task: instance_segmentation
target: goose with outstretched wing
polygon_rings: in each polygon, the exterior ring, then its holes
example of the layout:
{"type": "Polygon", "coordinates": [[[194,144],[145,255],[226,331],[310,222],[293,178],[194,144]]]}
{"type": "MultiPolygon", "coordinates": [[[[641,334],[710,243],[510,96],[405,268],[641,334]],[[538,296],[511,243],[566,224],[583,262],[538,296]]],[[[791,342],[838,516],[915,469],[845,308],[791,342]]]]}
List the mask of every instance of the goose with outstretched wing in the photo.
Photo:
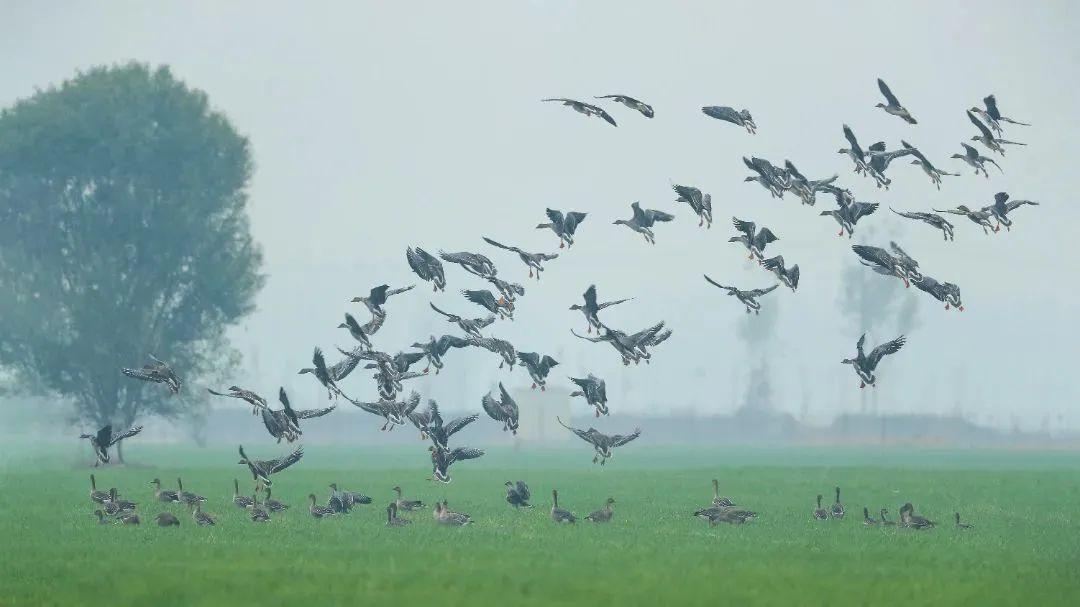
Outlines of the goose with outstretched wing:
{"type": "Polygon", "coordinates": [[[857,343],[857,354],[855,358],[841,360],[842,364],[851,364],[861,380],[860,389],[867,385],[874,386],[876,381],[875,370],[880,362],[886,355],[893,354],[899,351],[905,343],[905,337],[902,335],[895,339],[880,345],[873,349],[868,356],[864,352],[864,345],[866,338],[865,332],[857,343]]]}
{"type": "Polygon", "coordinates": [[[612,435],[606,435],[591,427],[587,431],[566,425],[557,417],[558,423],[575,434],[580,438],[593,446],[595,452],[593,463],[605,464],[607,459],[611,458],[613,454],[613,449],[624,445],[638,438],[641,434],[641,428],[636,428],[632,433],[625,435],[618,434],[612,435]]]}

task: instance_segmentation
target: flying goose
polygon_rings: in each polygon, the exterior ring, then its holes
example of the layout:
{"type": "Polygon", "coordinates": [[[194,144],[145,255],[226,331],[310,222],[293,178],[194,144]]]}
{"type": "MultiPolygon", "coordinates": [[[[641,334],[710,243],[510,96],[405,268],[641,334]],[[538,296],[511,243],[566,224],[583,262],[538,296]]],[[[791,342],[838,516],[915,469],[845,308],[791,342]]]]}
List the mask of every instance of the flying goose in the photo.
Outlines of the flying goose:
{"type": "Polygon", "coordinates": [[[559,507],[558,502],[558,493],[556,489],[552,489],[552,493],[553,503],[550,512],[551,519],[557,523],[575,524],[578,518],[573,513],[566,509],[559,507]]]}
{"type": "Polygon", "coordinates": [[[512,302],[516,301],[516,298],[524,295],[525,289],[519,284],[506,281],[493,276],[486,278],[499,292],[507,301],[512,302]]]}
{"type": "Polygon", "coordinates": [[[1032,126],[1028,123],[1020,122],[1002,115],[997,107],[995,95],[992,94],[982,99],[986,107],[985,110],[977,106],[973,106],[970,111],[975,113],[985,120],[999,135],[1002,131],[1000,124],[1002,122],[1025,126],[1032,126]]]}
{"type": "Polygon", "coordinates": [[[785,266],[784,257],[780,255],[762,261],[763,267],[771,272],[786,286],[790,288],[793,292],[797,290],[800,274],[799,264],[794,264],[789,268],[785,266]]]}
{"type": "Polygon", "coordinates": [[[919,269],[919,263],[909,255],[894,241],[890,241],[890,248],[895,255],[895,259],[897,264],[902,270],[904,274],[909,280],[913,281],[921,279],[922,275],[919,269]]]}
{"type": "Polygon", "coordinates": [[[437,522],[441,524],[453,526],[462,526],[470,524],[473,522],[471,518],[468,514],[457,512],[450,509],[446,500],[441,502],[437,502],[434,514],[437,522]]]}
{"type": "Polygon", "coordinates": [[[765,227],[758,230],[755,223],[751,221],[746,221],[733,217],[732,220],[733,225],[737,231],[741,232],[741,235],[729,238],[729,242],[737,242],[742,244],[749,252],[748,259],[758,259],[759,261],[763,259],[763,250],[770,243],[779,240],[770,229],[765,227]]]}
{"type": "Polygon", "coordinates": [[[146,364],[140,369],[121,368],[121,372],[126,376],[144,381],[156,383],[164,383],[169,389],[171,394],[175,395],[179,393],[182,381],[165,362],[157,358],[152,354],[148,355],[153,364],[146,364]]]}
{"type": "MultiPolygon", "coordinates": [[[[411,347],[420,349],[426,357],[429,365],[422,372],[427,373],[432,366],[437,370],[435,372],[437,375],[444,365],[442,357],[446,355],[450,348],[460,348],[469,346],[471,343],[465,339],[450,335],[444,335],[437,340],[432,334],[427,343],[415,342],[411,347]]],[[[492,317],[491,322],[495,321],[492,317]]]]}
{"type": "Polygon", "coordinates": [[[917,124],[917,122],[906,108],[903,107],[884,81],[879,77],[877,81],[879,89],[889,104],[878,103],[875,107],[881,108],[889,114],[899,117],[909,124],[917,124]]]}
{"type": "Polygon", "coordinates": [[[654,111],[652,106],[628,96],[619,94],[610,94],[612,95],[597,96],[596,99],[610,99],[627,107],[638,111],[647,118],[654,118],[654,111]]]}
{"type": "Polygon", "coordinates": [[[909,501],[901,507],[900,512],[901,526],[912,528],[921,530],[934,528],[936,524],[932,521],[921,516],[915,515],[913,506],[909,501]]]}
{"type": "Polygon", "coordinates": [[[409,373],[412,366],[425,358],[425,352],[399,352],[392,357],[384,353],[375,351],[363,352],[354,350],[346,355],[360,359],[372,360],[376,362],[365,364],[365,368],[372,369],[388,370],[400,376],[409,373]]]}
{"type": "Polygon", "coordinates": [[[1012,221],[1008,219],[1007,214],[1021,206],[1027,205],[1038,206],[1038,202],[1027,200],[1015,200],[1009,201],[1009,194],[1002,192],[998,192],[994,197],[994,204],[986,208],[998,222],[997,232],[1003,224],[1007,230],[1011,231],[1012,221]]]}
{"type": "Polygon", "coordinates": [[[587,340],[594,343],[605,342],[610,344],[620,355],[624,365],[629,365],[631,361],[636,363],[640,361],[640,354],[633,348],[625,345],[630,337],[619,331],[601,325],[601,329],[597,330],[597,337],[582,336],[571,329],[571,334],[581,339],[587,340]]]}
{"type": "Polygon", "coordinates": [[[587,213],[574,211],[568,211],[564,213],[558,210],[547,208],[545,212],[550,222],[537,224],[536,229],[542,229],[547,228],[552,230],[560,239],[559,249],[574,245],[574,235],[577,227],[585,220],[587,213]]]}
{"type": "Polygon", "coordinates": [[[439,254],[441,259],[447,262],[460,265],[466,271],[482,278],[487,278],[497,275],[497,269],[491,260],[482,254],[467,252],[461,252],[447,253],[441,250],[439,254]]]}
{"type": "Polygon", "coordinates": [[[302,435],[296,413],[291,407],[284,389],[282,387],[279,391],[279,400],[284,408],[278,412],[268,408],[262,410],[262,417],[264,425],[270,435],[277,439],[278,444],[284,439],[291,444],[302,435]]]}
{"type": "Polygon", "coordinates": [[[457,324],[466,334],[479,338],[481,338],[480,330],[495,322],[495,316],[489,316],[483,319],[468,319],[443,311],[432,303],[429,303],[430,307],[435,311],[445,317],[449,322],[457,324]]]}
{"type": "Polygon", "coordinates": [[[252,406],[252,415],[256,415],[260,409],[264,409],[268,408],[267,402],[264,398],[250,390],[243,389],[233,385],[228,388],[229,393],[221,393],[209,388],[207,389],[210,394],[218,396],[235,398],[243,400],[252,406]]]}
{"type": "Polygon", "coordinates": [[[845,192],[849,197],[853,197],[849,190],[842,190],[833,184],[839,177],[838,173],[833,176],[823,179],[808,181],[806,185],[807,196],[803,201],[803,203],[813,207],[816,203],[816,194],[821,191],[834,193],[837,191],[845,192]]]}
{"type": "Polygon", "coordinates": [[[946,282],[940,282],[928,276],[924,275],[918,280],[913,281],[917,288],[929,294],[939,301],[945,303],[945,310],[950,309],[950,306],[954,307],[959,311],[964,311],[958,286],[952,283],[946,282]]]}
{"type": "Polygon", "coordinates": [[[390,289],[389,285],[385,284],[372,288],[367,296],[359,296],[352,298],[351,302],[355,303],[359,302],[363,303],[373,315],[384,314],[385,312],[382,306],[385,304],[389,297],[403,293],[411,290],[417,285],[411,285],[400,288],[390,289]]]}
{"type": "Polygon", "coordinates": [[[449,467],[456,462],[461,461],[478,458],[484,455],[484,450],[467,447],[459,447],[451,450],[437,447],[433,445],[429,449],[431,456],[433,471],[433,480],[443,483],[448,483],[452,482],[449,472],[449,467]]]}
{"type": "Polygon", "coordinates": [[[193,492],[184,491],[182,480],[179,476],[177,479],[178,488],[177,492],[178,502],[190,505],[206,501],[206,498],[193,492]]]}
{"type": "Polygon", "coordinates": [[[840,498],[840,489],[837,485],[835,489],[835,494],[836,496],[834,504],[831,506],[830,513],[833,518],[842,519],[845,514],[845,510],[840,498]]]}
{"type": "Polygon", "coordinates": [[[503,424],[502,431],[509,431],[516,436],[519,425],[519,409],[516,403],[500,381],[498,385],[500,396],[499,400],[497,400],[489,394],[485,394],[482,398],[482,406],[485,412],[494,420],[503,424]]]}
{"type": "Polygon", "coordinates": [[[96,480],[94,474],[90,474],[90,479],[91,487],[89,495],[92,502],[102,504],[109,499],[109,494],[105,491],[100,491],[96,489],[96,480]]]}
{"type": "Polygon", "coordinates": [[[602,333],[599,329],[596,338],[582,336],[571,330],[574,336],[596,343],[601,342],[608,342],[620,354],[624,365],[628,365],[631,361],[638,365],[642,359],[648,364],[651,357],[648,348],[659,344],[666,340],[672,334],[671,330],[664,330],[665,323],[663,321],[631,335],[601,324],[602,333]]]}
{"type": "Polygon", "coordinates": [[[558,365],[558,361],[547,355],[542,356],[538,353],[534,352],[518,352],[518,359],[526,369],[533,381],[531,388],[535,389],[539,386],[542,391],[546,390],[546,378],[549,373],[550,369],[558,365]]]}
{"type": "Polygon", "coordinates": [[[613,516],[613,506],[615,502],[614,498],[608,497],[605,501],[604,507],[591,513],[585,517],[585,519],[595,523],[605,523],[610,522],[613,516]]]}
{"type": "Polygon", "coordinates": [[[505,366],[509,366],[511,370],[517,362],[517,352],[515,347],[510,342],[491,336],[492,337],[477,338],[470,335],[467,339],[469,344],[489,351],[498,354],[501,360],[499,366],[500,369],[505,366]]]}
{"type": "Polygon", "coordinates": [[[712,214],[711,195],[702,193],[700,189],[690,186],[685,186],[677,184],[672,184],[673,189],[678,195],[677,202],[686,202],[699,217],[699,227],[707,224],[707,228],[711,228],[712,220],[712,214]]]}
{"type": "MultiPolygon", "coordinates": [[[[314,367],[301,369],[298,374],[312,374],[332,394],[340,391],[336,384],[352,373],[361,359],[354,355],[348,355],[343,359],[331,366],[326,365],[324,356],[320,348],[315,348],[312,360],[314,367]]],[[[353,353],[358,354],[364,350],[359,345],[353,353]]]]}
{"type": "Polygon", "coordinates": [[[174,514],[167,512],[162,512],[153,517],[159,527],[180,526],[180,521],[174,514]]]}
{"type": "Polygon", "coordinates": [[[480,414],[471,414],[445,422],[439,413],[435,401],[429,399],[429,408],[432,412],[429,423],[421,429],[438,449],[448,449],[449,438],[478,419],[480,414]]]}
{"type": "Polygon", "coordinates": [[[918,165],[929,177],[938,190],[940,190],[942,181],[941,176],[960,176],[960,173],[950,173],[936,168],[925,156],[922,152],[904,140],[900,140],[903,148],[911,150],[911,154],[916,157],[910,164],[918,165]]]}
{"type": "Polygon", "coordinates": [[[898,211],[890,207],[893,212],[899,216],[923,222],[927,224],[942,230],[944,241],[954,240],[954,226],[939,214],[928,212],[913,212],[915,211],[904,212],[898,211]]]}
{"type": "Polygon", "coordinates": [[[852,249],[860,258],[860,263],[870,268],[875,272],[887,276],[893,276],[902,280],[907,288],[910,284],[907,267],[896,257],[895,257],[882,248],[864,245],[853,245],[852,249]]]}
{"type": "Polygon", "coordinates": [[[393,489],[397,496],[396,499],[392,502],[396,509],[399,509],[405,511],[412,511],[422,509],[426,506],[422,500],[407,500],[402,497],[402,488],[396,485],[393,489]]]}
{"type": "Polygon", "coordinates": [[[387,507],[387,520],[386,527],[402,527],[411,524],[411,520],[403,518],[397,516],[398,507],[392,501],[387,507]]]}
{"type": "Polygon", "coordinates": [[[617,126],[616,121],[603,109],[595,105],[584,102],[571,99],[561,98],[548,98],[540,100],[544,102],[561,102],[564,106],[568,106],[575,111],[586,116],[595,116],[601,118],[613,126],[617,126]]]}
{"type": "Polygon", "coordinates": [[[622,446],[641,436],[641,429],[636,427],[632,434],[624,435],[606,435],[591,427],[587,431],[565,425],[558,416],[557,419],[558,423],[594,447],[596,453],[592,461],[604,465],[607,459],[612,457],[614,448],[622,446]]]}
{"type": "Polygon", "coordinates": [[[857,174],[868,172],[871,169],[867,163],[867,156],[865,151],[858,142],[853,130],[846,124],[843,124],[843,132],[845,137],[849,143],[850,148],[840,148],[837,153],[848,156],[854,164],[854,169],[857,174]]]}
{"type": "Polygon", "coordinates": [[[759,314],[762,305],[756,299],[776,289],[778,285],[774,285],[765,289],[743,290],[733,287],[724,286],[716,282],[706,275],[704,275],[705,280],[711,284],[719,288],[727,291],[729,296],[734,296],[745,306],[748,314],[753,310],[755,314],[759,314]]]}
{"type": "Polygon", "coordinates": [[[240,495],[238,479],[234,479],[234,493],[233,502],[235,506],[242,509],[246,509],[256,503],[254,498],[243,495],[240,495]]]}
{"type": "Polygon", "coordinates": [[[271,475],[282,471],[299,461],[303,455],[303,446],[299,447],[290,454],[271,460],[250,460],[246,455],[241,444],[240,444],[239,449],[240,459],[238,464],[247,466],[251,472],[254,480],[261,481],[268,491],[272,484],[270,477],[271,475]]]}
{"type": "Polygon", "coordinates": [[[94,434],[81,434],[79,438],[88,439],[95,454],[95,462],[94,467],[98,467],[99,465],[106,464],[110,461],[109,448],[125,438],[129,438],[138,434],[142,430],[143,426],[134,426],[126,430],[114,433],[111,424],[106,424],[94,434]]]}
{"type": "Polygon", "coordinates": [[[410,413],[414,411],[419,404],[420,398],[419,392],[412,391],[408,400],[400,401],[383,398],[375,402],[355,401],[346,397],[353,405],[369,413],[382,417],[385,421],[379,431],[392,431],[395,426],[404,424],[410,413]]]}
{"type": "Polygon", "coordinates": [[[726,106],[705,106],[700,109],[705,115],[746,128],[747,132],[751,134],[756,134],[757,127],[750,112],[745,109],[739,110],[726,106]]]}
{"type": "Polygon", "coordinates": [[[507,318],[513,321],[514,303],[501,296],[497,298],[488,290],[462,290],[463,296],[469,301],[481,306],[501,319],[507,318]]]}
{"type": "Polygon", "coordinates": [[[746,166],[758,175],[754,176],[749,176],[743,180],[747,182],[752,181],[756,182],[769,191],[772,197],[782,198],[785,191],[791,187],[790,177],[785,170],[778,168],[765,159],[754,157],[747,159],[745,156],[741,158],[746,166]]]}
{"type": "Polygon", "coordinates": [[[655,244],[655,235],[651,229],[657,221],[662,222],[669,222],[673,220],[674,216],[665,212],[653,209],[642,209],[639,202],[634,201],[631,205],[633,212],[631,219],[627,220],[620,219],[613,222],[614,225],[624,225],[634,231],[643,235],[647,243],[655,244]]]}
{"type": "Polygon", "coordinates": [[[421,248],[416,248],[408,247],[406,253],[408,265],[422,280],[433,283],[433,291],[445,290],[446,282],[444,269],[441,261],[421,248]]]}
{"type": "Polygon", "coordinates": [[[532,278],[535,270],[535,275],[538,281],[543,270],[543,262],[553,260],[557,258],[559,254],[533,253],[527,252],[517,247],[505,245],[486,237],[481,238],[486,242],[495,247],[517,253],[522,262],[529,268],[529,278],[532,278]]]}
{"type": "Polygon", "coordinates": [[[913,149],[904,147],[900,149],[891,151],[887,150],[884,142],[878,142],[869,146],[866,151],[869,170],[868,173],[875,180],[877,187],[888,189],[892,181],[885,177],[885,172],[893,160],[906,156],[914,154],[913,149]]]}
{"type": "Polygon", "coordinates": [[[579,389],[570,393],[570,397],[583,396],[588,404],[595,408],[595,417],[602,415],[609,415],[609,411],[607,406],[606,385],[604,380],[590,373],[584,378],[579,378],[569,377],[570,381],[577,385],[579,389]]]}
{"type": "Polygon", "coordinates": [[[347,329],[352,337],[357,341],[366,349],[373,347],[369,337],[369,326],[361,326],[355,318],[350,313],[345,313],[345,322],[339,325],[338,328],[343,328],[347,329]]]}
{"type": "Polygon", "coordinates": [[[176,491],[168,490],[161,490],[161,482],[159,478],[154,478],[150,483],[155,487],[154,492],[155,501],[170,503],[179,501],[179,497],[176,491]]]}
{"type": "Polygon", "coordinates": [[[851,364],[861,381],[860,388],[865,387],[868,383],[872,388],[877,380],[874,372],[878,364],[884,356],[898,352],[905,343],[905,337],[902,335],[895,339],[880,345],[873,349],[867,356],[863,349],[866,337],[865,332],[857,342],[857,358],[841,360],[842,364],[851,364]]]}
{"type": "Polygon", "coordinates": [[[995,166],[1003,173],[1003,169],[996,161],[989,157],[980,155],[974,147],[966,143],[960,142],[965,151],[965,154],[953,154],[951,158],[960,159],[975,169],[975,174],[983,173],[985,178],[989,179],[989,175],[985,165],[986,162],[990,162],[995,166]]]}
{"type": "Polygon", "coordinates": [[[583,295],[584,301],[584,305],[574,304],[568,309],[581,311],[587,320],[587,333],[591,333],[594,327],[599,332],[601,323],[598,317],[598,312],[608,307],[620,304],[631,300],[632,298],[621,299],[602,303],[598,303],[597,298],[596,285],[590,285],[583,295]]]}
{"type": "Polygon", "coordinates": [[[506,501],[516,509],[521,508],[530,508],[534,507],[529,502],[531,495],[529,488],[524,481],[519,480],[514,483],[510,481],[505,481],[506,491],[506,501]]]}
{"type": "Polygon", "coordinates": [[[969,110],[966,113],[970,120],[976,127],[979,130],[980,134],[972,137],[971,140],[978,141],[992,151],[997,152],[1003,156],[1006,155],[1002,144],[1013,145],[1027,145],[1024,143],[996,138],[989,128],[985,125],[969,110]]]}
{"type": "Polygon", "coordinates": [[[817,507],[813,511],[813,518],[817,520],[827,520],[829,517],[829,511],[821,506],[822,499],[822,495],[818,494],[816,499],[817,507]]]}
{"type": "Polygon", "coordinates": [[[938,213],[949,213],[966,217],[974,223],[982,227],[984,234],[989,234],[991,231],[996,232],[1000,229],[991,224],[990,219],[992,215],[991,211],[985,208],[980,210],[973,210],[964,205],[959,205],[954,209],[941,210],[935,209],[931,209],[938,213]]]}

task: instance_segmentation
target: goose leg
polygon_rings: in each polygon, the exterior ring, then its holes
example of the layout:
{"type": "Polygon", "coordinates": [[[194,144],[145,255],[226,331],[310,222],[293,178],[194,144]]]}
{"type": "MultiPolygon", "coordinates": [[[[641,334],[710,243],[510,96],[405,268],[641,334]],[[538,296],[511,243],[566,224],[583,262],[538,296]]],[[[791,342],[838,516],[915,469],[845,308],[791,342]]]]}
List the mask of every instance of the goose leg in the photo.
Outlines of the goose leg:
{"type": "Polygon", "coordinates": [[[534,381],[531,386],[531,389],[535,390],[537,386],[537,385],[534,381]]]}

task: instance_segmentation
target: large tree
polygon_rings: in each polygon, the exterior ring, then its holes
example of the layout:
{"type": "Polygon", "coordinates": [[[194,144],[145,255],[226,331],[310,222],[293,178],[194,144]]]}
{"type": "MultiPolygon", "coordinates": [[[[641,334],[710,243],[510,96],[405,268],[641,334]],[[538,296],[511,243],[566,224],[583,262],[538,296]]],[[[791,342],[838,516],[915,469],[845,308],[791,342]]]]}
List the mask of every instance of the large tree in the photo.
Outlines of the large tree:
{"type": "Polygon", "coordinates": [[[168,68],[131,64],[93,69],[0,111],[0,366],[26,390],[70,398],[77,418],[88,423],[126,425],[149,413],[173,418],[197,410],[205,396],[189,387],[173,398],[164,386],[147,384],[121,376],[120,366],[140,366],[150,352],[167,361],[186,380],[198,379],[235,363],[238,358],[225,339],[226,329],[253,310],[253,298],[262,285],[260,250],[250,237],[246,190],[252,169],[248,140],[238,134],[224,115],[210,108],[206,95],[176,79],[168,68]]]}

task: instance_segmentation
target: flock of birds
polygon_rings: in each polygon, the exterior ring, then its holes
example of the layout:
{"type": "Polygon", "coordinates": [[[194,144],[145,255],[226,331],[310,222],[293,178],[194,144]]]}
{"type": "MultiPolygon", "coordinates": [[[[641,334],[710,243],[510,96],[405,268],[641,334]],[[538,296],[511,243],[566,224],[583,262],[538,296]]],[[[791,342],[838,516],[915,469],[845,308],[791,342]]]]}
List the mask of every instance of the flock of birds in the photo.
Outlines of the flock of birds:
{"type": "MultiPolygon", "coordinates": [[[[428,480],[451,483],[451,465],[484,456],[483,449],[450,445],[454,436],[480,418],[479,412],[445,421],[434,399],[421,408],[419,392],[403,395],[405,382],[443,368],[450,350],[472,347],[497,355],[500,368],[522,366],[537,389],[546,390],[546,379],[559,362],[544,353],[520,350],[488,329],[499,320],[514,320],[515,302],[525,294],[525,287],[499,276],[495,263],[481,252],[469,251],[428,253],[423,247],[407,247],[406,260],[413,272],[436,292],[447,290],[447,263],[486,283],[491,287],[461,290],[465,302],[484,308],[486,315],[476,316],[430,302],[431,309],[458,330],[458,334],[433,335],[393,354],[375,346],[374,338],[387,319],[390,299],[412,291],[416,285],[392,288],[384,283],[351,300],[364,306],[371,318],[363,324],[349,312],[340,325],[356,342],[352,349],[337,348],[343,358],[329,365],[320,349],[315,347],[311,366],[298,372],[313,375],[334,401],[341,399],[383,420],[381,431],[411,422],[428,444],[432,473],[428,480]],[[377,399],[357,400],[345,394],[340,384],[361,365],[372,372],[377,399]],[[424,361],[423,370],[412,370],[424,361]]],[[[804,205],[815,206],[819,191],[833,195],[837,207],[820,212],[840,225],[838,236],[853,236],[857,222],[877,211],[879,204],[856,200],[852,190],[836,185],[839,175],[811,181],[786,159],[782,168],[760,157],[742,158],[753,174],[744,179],[759,184],[778,200],[792,191],[804,205]]],[[[672,335],[664,320],[632,333],[615,328],[600,319],[600,311],[633,299],[600,300],[594,284],[583,293],[583,302],[569,307],[586,318],[586,335],[570,330],[579,339],[611,345],[625,365],[649,362],[654,350],[672,335]]],[[[748,314],[762,309],[760,300],[782,284],[796,292],[801,270],[778,255],[766,258],[764,250],[779,239],[771,229],[733,216],[734,237],[729,238],[779,281],[770,287],[752,289],[727,286],[706,275],[705,280],[738,300],[748,314]]],[[[861,263],[879,274],[898,279],[963,312],[959,286],[924,275],[918,262],[893,241],[888,248],[863,245],[851,246],[861,263]]],[[[944,176],[958,176],[938,168],[917,148],[901,138],[901,147],[889,151],[883,141],[863,148],[848,124],[842,129],[849,146],[838,150],[852,161],[855,174],[872,179],[876,187],[888,189],[893,181],[885,174],[894,159],[910,156],[939,190],[944,176]]],[[[301,421],[324,417],[337,408],[294,410],[283,387],[278,392],[279,410],[254,391],[232,385],[225,391],[208,390],[212,395],[245,401],[275,440],[291,443],[302,437],[301,421]]],[[[989,233],[1012,228],[1011,213],[1021,206],[1039,204],[999,192],[991,204],[974,210],[962,204],[951,210],[895,211],[898,215],[940,229],[948,242],[954,239],[954,227],[941,213],[963,215],[989,233]]],[[[239,463],[248,467],[257,486],[253,496],[240,495],[238,483],[234,502],[251,510],[254,520],[266,520],[266,512],[287,507],[271,499],[272,476],[301,461],[303,447],[271,460],[249,459],[241,444],[239,463]]],[[[971,139],[1003,157],[1006,145],[1025,145],[1001,138],[1004,124],[1027,125],[1002,115],[993,94],[965,112],[979,132],[971,139]]],[[[904,335],[865,351],[866,334],[857,341],[855,356],[841,361],[853,367],[862,387],[876,384],[876,369],[885,356],[898,352],[905,343],[904,335]]],[[[626,434],[605,434],[594,428],[582,429],[558,422],[593,448],[593,462],[603,465],[616,449],[641,436],[640,428],[626,434]]],[[[480,398],[482,411],[506,431],[516,434],[519,428],[519,406],[500,381],[497,394],[485,394],[480,398]]],[[[546,220],[535,227],[553,232],[561,249],[571,249],[587,213],[547,208],[546,220]]],[[[641,235],[646,243],[656,244],[656,225],[674,221],[675,214],[631,203],[632,217],[613,221],[641,235]]],[[[577,388],[569,396],[583,398],[597,417],[609,415],[605,381],[591,373],[570,379],[577,388]]],[[[174,396],[181,391],[181,378],[163,361],[153,356],[143,368],[121,370],[135,380],[164,384],[174,396]]],[[[686,203],[699,219],[699,227],[712,228],[712,196],[693,186],[672,184],[677,203],[686,203]]],[[[558,253],[533,252],[483,236],[489,246],[514,254],[537,281],[558,253]]],[[[309,495],[311,515],[322,518],[372,500],[362,494],[340,491],[334,485],[326,506],[317,505],[315,494],[309,495]]],[[[140,432],[140,425],[116,433],[109,425],[83,437],[91,442],[98,464],[109,462],[109,447],[140,432]]],[[[712,506],[695,513],[711,522],[744,522],[756,515],[716,495],[712,506]]],[[[737,125],[754,135],[758,128],[749,110],[707,105],[701,112],[712,118],[737,125]]],[[[198,523],[212,525],[213,517],[201,512],[202,497],[183,491],[162,491],[157,480],[156,499],[189,504],[198,523]]],[[[876,106],[914,126],[919,123],[880,78],[877,84],[886,101],[876,106]]],[[[952,155],[989,179],[988,162],[1001,171],[1000,164],[963,142],[964,153],[952,155]]],[[[572,99],[551,100],[617,127],[614,118],[600,106],[572,99]]],[[[131,515],[114,492],[99,492],[92,487],[91,499],[105,506],[102,515],[131,515]]],[[[656,116],[652,106],[625,95],[607,95],[597,98],[621,104],[650,119],[656,116]]],[[[507,501],[516,507],[527,506],[531,495],[525,482],[507,483],[507,501]]],[[[397,513],[418,509],[422,504],[405,500],[399,496],[388,508],[388,525],[406,524],[397,513]]],[[[447,524],[467,524],[469,516],[451,511],[445,501],[435,505],[435,518],[447,524]]],[[[575,522],[576,516],[558,506],[558,494],[553,490],[552,518],[558,522],[575,522]]],[[[900,510],[901,524],[922,528],[921,519],[906,506],[900,510]]],[[[833,510],[815,509],[814,518],[843,517],[838,491],[833,510]]],[[[601,522],[611,519],[613,498],[587,518],[601,522]]],[[[866,524],[876,524],[865,510],[866,524]]]]}

